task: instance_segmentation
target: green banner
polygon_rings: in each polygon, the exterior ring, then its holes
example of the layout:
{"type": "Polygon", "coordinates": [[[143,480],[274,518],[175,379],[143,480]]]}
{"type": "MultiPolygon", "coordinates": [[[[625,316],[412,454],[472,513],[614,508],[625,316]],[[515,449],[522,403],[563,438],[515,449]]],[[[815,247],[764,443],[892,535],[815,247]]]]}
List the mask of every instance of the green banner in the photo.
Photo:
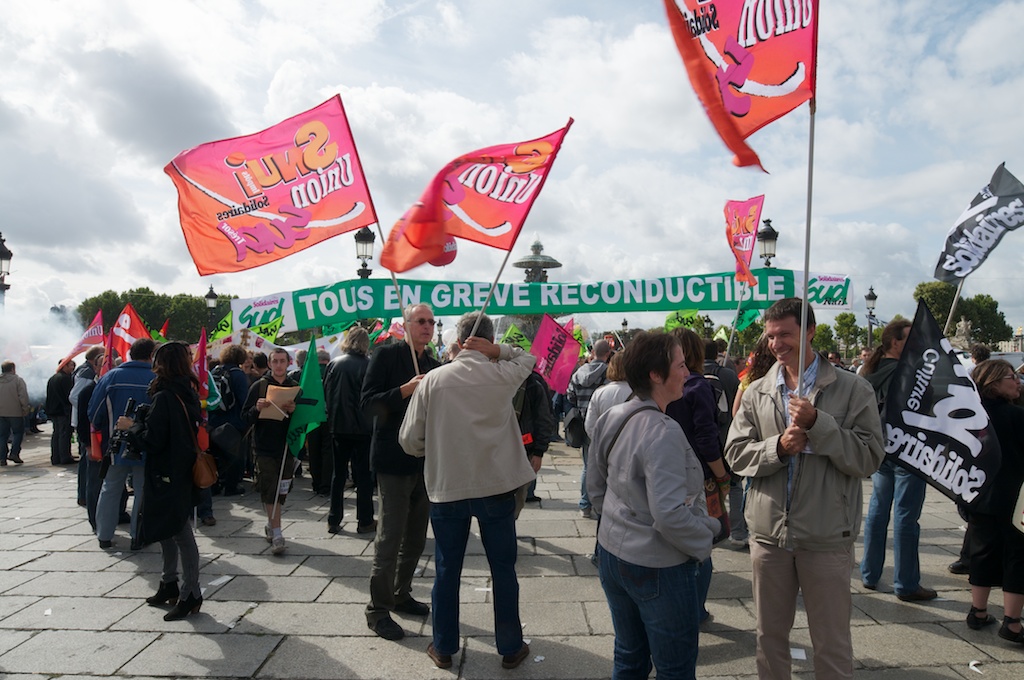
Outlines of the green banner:
{"type": "Polygon", "coordinates": [[[511,324],[499,342],[502,344],[508,344],[518,346],[525,351],[530,351],[531,347],[531,343],[515,324],[511,324]]]}
{"type": "MultiPolygon", "coordinates": [[[[555,316],[577,313],[675,311],[681,309],[698,309],[702,312],[737,309],[738,295],[744,298],[743,308],[765,309],[778,299],[797,295],[802,288],[800,272],[772,268],[753,271],[760,283],[751,289],[735,281],[733,272],[619,281],[547,283],[499,283],[486,311],[492,316],[548,313],[555,316]]],[[[481,308],[492,284],[485,282],[435,281],[400,279],[401,303],[391,281],[387,279],[358,279],[247,300],[231,300],[237,326],[248,326],[283,318],[282,332],[347,322],[354,319],[399,317],[403,307],[411,303],[429,303],[437,316],[458,316],[481,308]]],[[[850,309],[851,280],[846,276],[811,274],[809,282],[809,301],[819,308],[850,309]]]]}

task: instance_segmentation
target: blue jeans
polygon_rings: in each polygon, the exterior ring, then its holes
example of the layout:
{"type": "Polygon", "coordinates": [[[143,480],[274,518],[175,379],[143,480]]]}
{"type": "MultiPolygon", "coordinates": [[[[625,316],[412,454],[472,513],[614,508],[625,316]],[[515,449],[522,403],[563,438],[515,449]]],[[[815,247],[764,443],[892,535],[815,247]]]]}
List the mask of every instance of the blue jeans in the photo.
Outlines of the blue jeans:
{"type": "Polygon", "coordinates": [[[877,585],[884,564],[886,539],[888,530],[890,508],[894,508],[893,548],[894,554],[894,589],[897,594],[907,594],[915,592],[920,586],[920,571],[918,550],[920,533],[919,519],[922,511],[926,488],[926,482],[886,458],[872,478],[873,490],[864,527],[864,548],[860,566],[863,584],[877,585]]]}
{"type": "Polygon", "coordinates": [[[709,591],[712,578],[713,568],[712,558],[709,555],[708,559],[703,561],[698,568],[697,575],[698,596],[699,610],[699,622],[702,622],[710,615],[706,608],[706,602],[709,591]]]}
{"type": "Polygon", "coordinates": [[[599,576],[610,608],[615,634],[613,680],[623,680],[649,677],[652,667],[657,669],[658,680],[694,679],[698,653],[699,609],[697,575],[698,563],[690,562],[666,568],[642,567],[620,559],[599,545],[599,576]]]}
{"type": "Polygon", "coordinates": [[[111,465],[103,479],[97,504],[96,519],[96,533],[99,540],[112,540],[119,518],[121,507],[121,500],[128,476],[134,472],[136,473],[134,488],[135,494],[131,512],[130,535],[133,540],[137,537],[137,528],[138,514],[144,500],[143,495],[144,490],[142,465],[111,465]]]}
{"type": "Polygon", "coordinates": [[[518,653],[524,644],[519,611],[519,587],[515,570],[517,547],[514,515],[515,498],[513,493],[498,496],[432,504],[430,517],[435,539],[435,581],[432,592],[432,620],[434,649],[440,654],[456,654],[459,649],[459,592],[462,569],[472,516],[476,517],[491,574],[496,645],[498,653],[504,656],[518,653]]]}
{"type": "Polygon", "coordinates": [[[19,416],[12,417],[0,417],[0,447],[3,453],[2,459],[6,460],[19,457],[22,446],[24,434],[24,418],[19,416]],[[8,441],[9,437],[11,441],[10,448],[8,448],[8,441]]]}
{"type": "Polygon", "coordinates": [[[592,507],[587,488],[587,476],[589,443],[585,441],[582,447],[582,452],[583,468],[581,474],[581,492],[579,504],[580,510],[585,510],[592,507]]]}

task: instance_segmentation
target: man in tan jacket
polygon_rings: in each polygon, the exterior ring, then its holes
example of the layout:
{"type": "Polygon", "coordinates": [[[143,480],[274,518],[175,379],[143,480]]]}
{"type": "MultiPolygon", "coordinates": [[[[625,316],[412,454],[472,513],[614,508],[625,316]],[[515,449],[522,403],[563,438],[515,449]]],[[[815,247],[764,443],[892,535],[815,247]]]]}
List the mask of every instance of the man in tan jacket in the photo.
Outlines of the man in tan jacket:
{"type": "Polygon", "coordinates": [[[30,411],[26,382],[16,374],[15,362],[7,361],[0,364],[0,451],[3,455],[0,459],[0,466],[6,466],[9,460],[16,464],[23,464],[20,453],[24,432],[25,417],[30,411]],[[11,440],[10,449],[8,443],[9,438],[11,440]]]}

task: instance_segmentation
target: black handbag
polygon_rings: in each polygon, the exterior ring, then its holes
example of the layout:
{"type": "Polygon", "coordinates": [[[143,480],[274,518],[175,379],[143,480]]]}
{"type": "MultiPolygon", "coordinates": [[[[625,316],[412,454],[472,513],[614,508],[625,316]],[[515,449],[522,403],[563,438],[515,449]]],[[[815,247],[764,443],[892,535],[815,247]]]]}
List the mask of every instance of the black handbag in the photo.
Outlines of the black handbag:
{"type": "Polygon", "coordinates": [[[565,415],[563,420],[565,445],[575,448],[581,448],[584,444],[587,438],[584,425],[584,419],[577,407],[572,407],[565,415]]]}

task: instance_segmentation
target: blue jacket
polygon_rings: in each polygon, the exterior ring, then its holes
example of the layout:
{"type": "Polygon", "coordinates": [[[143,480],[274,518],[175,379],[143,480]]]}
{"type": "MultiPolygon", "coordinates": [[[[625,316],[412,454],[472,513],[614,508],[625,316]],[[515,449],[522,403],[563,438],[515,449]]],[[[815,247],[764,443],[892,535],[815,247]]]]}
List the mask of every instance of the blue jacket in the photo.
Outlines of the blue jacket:
{"type": "MultiPolygon", "coordinates": [[[[119,416],[123,414],[128,398],[135,398],[138,404],[150,404],[151,400],[147,393],[148,386],[155,376],[151,369],[150,362],[132,360],[124,363],[119,367],[112,370],[100,378],[89,402],[88,411],[89,419],[93,427],[102,432],[103,447],[107,447],[107,442],[113,431],[113,426],[119,416]]],[[[121,451],[116,451],[113,464],[126,464],[139,465],[143,461],[124,461],[121,456],[121,451]]]]}

